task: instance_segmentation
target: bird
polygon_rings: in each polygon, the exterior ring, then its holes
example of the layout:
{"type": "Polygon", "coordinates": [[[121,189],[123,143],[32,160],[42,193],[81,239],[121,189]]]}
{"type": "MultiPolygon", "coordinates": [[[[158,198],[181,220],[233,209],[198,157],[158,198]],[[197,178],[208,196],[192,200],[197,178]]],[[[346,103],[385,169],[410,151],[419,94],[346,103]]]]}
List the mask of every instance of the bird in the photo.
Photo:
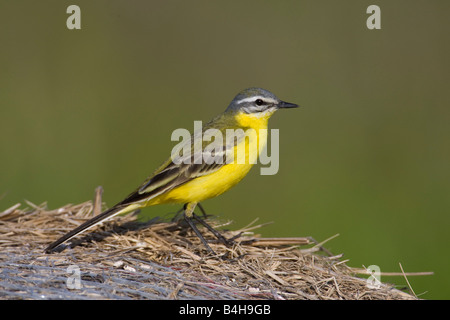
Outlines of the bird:
{"type": "Polygon", "coordinates": [[[267,143],[267,131],[269,118],[279,109],[298,108],[297,104],[282,101],[269,91],[262,88],[252,87],[239,92],[234,98],[224,112],[215,117],[203,126],[201,131],[195,132],[185,141],[172,150],[171,157],[166,161],[136,189],[124,199],[115,205],[77,227],[49,245],[44,252],[51,253],[59,246],[69,241],[78,235],[117,215],[131,212],[146,207],[161,204],[183,204],[183,218],[200,239],[210,253],[215,254],[196,226],[193,220],[202,224],[214,234],[222,242],[228,241],[222,235],[193,213],[197,206],[204,212],[200,202],[220,195],[237,184],[245,177],[256,162],[257,158],[267,143]],[[232,131],[235,135],[230,139],[217,139],[209,143],[204,138],[204,134],[212,132],[214,136],[221,134],[225,135],[232,131]]]}

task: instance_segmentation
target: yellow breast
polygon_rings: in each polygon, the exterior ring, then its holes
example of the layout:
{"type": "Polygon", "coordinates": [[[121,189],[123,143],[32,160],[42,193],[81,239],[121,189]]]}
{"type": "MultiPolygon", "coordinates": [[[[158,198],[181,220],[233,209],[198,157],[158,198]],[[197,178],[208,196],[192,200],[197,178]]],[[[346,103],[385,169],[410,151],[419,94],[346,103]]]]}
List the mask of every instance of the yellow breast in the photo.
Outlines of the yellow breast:
{"type": "Polygon", "coordinates": [[[240,128],[246,132],[246,138],[241,141],[234,149],[234,161],[225,165],[217,171],[205,176],[196,178],[157,197],[151,200],[147,205],[151,205],[167,203],[178,203],[199,202],[219,195],[228,190],[235,185],[246,176],[250,169],[255,164],[260,153],[267,143],[267,122],[270,115],[263,115],[259,117],[252,115],[242,113],[235,116],[235,120],[240,128]]]}

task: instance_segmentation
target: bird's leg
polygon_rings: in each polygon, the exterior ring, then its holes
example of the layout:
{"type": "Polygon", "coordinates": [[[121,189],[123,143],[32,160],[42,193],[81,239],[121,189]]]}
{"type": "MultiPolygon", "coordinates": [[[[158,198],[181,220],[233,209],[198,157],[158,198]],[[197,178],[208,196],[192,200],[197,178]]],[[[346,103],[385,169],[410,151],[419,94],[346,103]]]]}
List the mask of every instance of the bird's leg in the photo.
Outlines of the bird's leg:
{"type": "Polygon", "coordinates": [[[228,245],[229,243],[230,245],[230,241],[224,237],[216,230],[211,226],[203,220],[197,216],[193,213],[193,215],[192,217],[198,222],[208,229],[211,233],[213,233],[216,238],[224,244],[228,245]]]}
{"type": "MultiPolygon", "coordinates": [[[[227,239],[224,237],[216,230],[208,224],[203,220],[197,216],[196,216],[194,212],[192,213],[193,217],[196,221],[200,223],[204,226],[211,232],[215,235],[218,240],[225,244],[230,244],[230,240],[232,239],[227,239]]],[[[197,203],[197,206],[200,210],[204,219],[208,218],[206,212],[203,207],[200,203],[197,203]]],[[[235,237],[232,238],[235,239],[235,237]]]]}
{"type": "MultiPolygon", "coordinates": [[[[223,236],[216,230],[200,218],[193,213],[193,218],[204,226],[211,232],[212,232],[219,241],[228,246],[229,246],[235,243],[234,240],[240,237],[242,233],[240,233],[237,235],[229,239],[227,239],[223,236]]],[[[204,218],[207,218],[207,215],[203,207],[200,203],[197,203],[197,206],[201,211],[204,218]]]]}
{"type": "MultiPolygon", "coordinates": [[[[212,233],[213,233],[216,238],[221,242],[227,246],[231,246],[231,245],[235,244],[235,239],[239,238],[242,234],[242,232],[235,236],[229,239],[227,239],[211,226],[193,213],[192,214],[192,218],[194,219],[205,227],[212,233]]],[[[228,260],[230,252],[228,250],[224,255],[220,257],[223,260],[228,260]]],[[[198,230],[196,232],[198,236],[202,239],[199,235],[198,230]]],[[[204,241],[205,245],[205,246],[209,247],[209,245],[207,245],[204,241]]],[[[214,253],[210,247],[209,249],[214,253]]],[[[191,222],[187,221],[189,222],[187,223],[193,223],[191,222]]],[[[193,227],[194,231],[196,230],[193,227]]],[[[194,224],[191,225],[195,226],[194,224]]]]}
{"type": "Polygon", "coordinates": [[[216,254],[208,244],[201,233],[192,221],[193,216],[194,218],[193,212],[197,204],[198,203],[186,203],[184,207],[184,216],[185,220],[193,231],[195,232],[198,237],[210,253],[216,255],[216,254]]]}
{"type": "Polygon", "coordinates": [[[223,236],[216,230],[193,212],[197,205],[206,219],[206,215],[207,216],[205,211],[202,206],[198,203],[188,203],[184,205],[184,216],[185,220],[191,228],[196,234],[205,246],[210,253],[216,254],[211,248],[206,241],[201,233],[193,222],[192,219],[201,224],[211,232],[219,241],[228,246],[229,246],[235,243],[234,240],[240,237],[241,233],[229,239],[227,239],[223,236]]]}
{"type": "Polygon", "coordinates": [[[183,217],[184,215],[184,207],[181,208],[181,209],[177,211],[171,220],[172,222],[176,222],[179,221],[180,217],[180,213],[183,213],[183,217]]]}
{"type": "Polygon", "coordinates": [[[203,206],[199,203],[197,203],[198,208],[201,210],[203,217],[204,218],[206,219],[207,217],[206,211],[204,210],[203,206]]]}

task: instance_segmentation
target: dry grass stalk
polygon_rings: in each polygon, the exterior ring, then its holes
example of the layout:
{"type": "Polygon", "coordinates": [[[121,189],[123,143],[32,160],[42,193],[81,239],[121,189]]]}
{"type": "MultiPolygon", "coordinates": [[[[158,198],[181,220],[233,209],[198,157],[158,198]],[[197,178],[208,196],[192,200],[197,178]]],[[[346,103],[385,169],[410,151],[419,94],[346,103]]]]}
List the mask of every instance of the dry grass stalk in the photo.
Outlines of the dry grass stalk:
{"type": "Polygon", "coordinates": [[[214,237],[205,230],[203,231],[213,250],[226,259],[208,255],[198,238],[185,226],[177,222],[165,221],[156,218],[146,223],[137,222],[134,214],[117,218],[79,238],[72,248],[53,254],[46,254],[42,251],[48,244],[98,212],[101,205],[101,189],[94,204],[90,201],[75,205],[69,205],[53,210],[47,209],[45,204],[37,205],[28,202],[28,208],[20,209],[21,205],[17,204],[0,213],[0,299],[7,299],[416,299],[413,295],[395,289],[393,285],[383,284],[377,289],[368,288],[366,279],[357,277],[358,269],[349,268],[341,259],[342,255],[320,254],[326,251],[322,243],[312,244],[309,238],[262,238],[252,233],[254,224],[237,231],[221,230],[225,237],[231,238],[239,235],[234,246],[228,247],[213,241],[214,237]],[[69,279],[74,279],[70,267],[80,271],[81,288],[70,289],[69,279]],[[308,248],[299,247],[310,244],[308,248]]]}

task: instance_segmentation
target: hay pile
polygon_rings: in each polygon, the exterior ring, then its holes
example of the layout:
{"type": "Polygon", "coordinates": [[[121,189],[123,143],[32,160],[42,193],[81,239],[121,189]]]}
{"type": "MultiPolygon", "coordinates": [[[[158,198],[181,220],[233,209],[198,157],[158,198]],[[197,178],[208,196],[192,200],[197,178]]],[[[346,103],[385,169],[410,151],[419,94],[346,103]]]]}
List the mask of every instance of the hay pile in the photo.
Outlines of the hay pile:
{"type": "Polygon", "coordinates": [[[79,242],[61,252],[46,255],[43,251],[46,246],[67,232],[99,212],[101,208],[90,201],[76,205],[68,205],[55,210],[48,210],[45,205],[38,206],[28,203],[29,208],[21,209],[18,204],[0,213],[0,299],[416,299],[411,295],[396,289],[391,285],[383,284],[377,289],[368,288],[366,278],[357,278],[355,270],[347,266],[340,256],[330,256],[320,244],[314,244],[306,238],[263,239],[251,232],[259,226],[252,226],[236,231],[223,231],[216,221],[208,220],[228,238],[241,234],[232,248],[212,241],[216,238],[205,229],[201,229],[213,249],[220,257],[209,255],[199,240],[191,230],[180,222],[165,221],[157,218],[145,223],[138,222],[134,214],[116,218],[77,238],[79,242]]]}

